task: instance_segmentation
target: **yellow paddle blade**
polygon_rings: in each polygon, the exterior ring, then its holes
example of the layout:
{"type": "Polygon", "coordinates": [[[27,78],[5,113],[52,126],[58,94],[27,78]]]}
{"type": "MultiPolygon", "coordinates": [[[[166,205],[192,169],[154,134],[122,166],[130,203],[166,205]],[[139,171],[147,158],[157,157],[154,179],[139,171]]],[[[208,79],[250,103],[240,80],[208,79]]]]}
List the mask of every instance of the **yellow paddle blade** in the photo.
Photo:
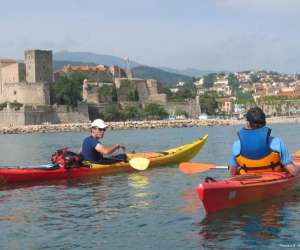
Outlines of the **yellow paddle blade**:
{"type": "Polygon", "coordinates": [[[133,158],[129,161],[129,165],[133,168],[139,170],[143,170],[147,169],[150,163],[150,160],[146,158],[138,157],[134,158],[133,158]]]}

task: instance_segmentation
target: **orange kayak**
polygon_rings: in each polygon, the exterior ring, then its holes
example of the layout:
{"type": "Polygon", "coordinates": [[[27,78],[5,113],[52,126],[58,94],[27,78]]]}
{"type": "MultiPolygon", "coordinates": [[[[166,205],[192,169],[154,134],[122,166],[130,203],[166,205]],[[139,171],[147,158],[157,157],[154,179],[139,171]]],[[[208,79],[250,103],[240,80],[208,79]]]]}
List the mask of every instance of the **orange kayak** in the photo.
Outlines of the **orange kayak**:
{"type": "MultiPolygon", "coordinates": [[[[300,175],[294,176],[286,172],[273,172],[263,172],[236,176],[220,181],[215,181],[209,180],[206,182],[198,185],[197,189],[198,195],[203,204],[204,207],[207,214],[217,212],[224,209],[255,201],[263,200],[282,193],[285,191],[290,189],[295,186],[299,179],[300,175]]],[[[299,164],[300,160],[295,158],[295,162],[299,164]]]]}

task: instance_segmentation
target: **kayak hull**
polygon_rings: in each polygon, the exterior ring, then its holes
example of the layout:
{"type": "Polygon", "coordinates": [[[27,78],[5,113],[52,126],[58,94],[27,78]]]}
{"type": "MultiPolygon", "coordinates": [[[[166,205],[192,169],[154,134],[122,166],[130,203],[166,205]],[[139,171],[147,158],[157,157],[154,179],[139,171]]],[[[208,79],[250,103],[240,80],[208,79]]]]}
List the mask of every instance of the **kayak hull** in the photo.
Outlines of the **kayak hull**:
{"type": "MultiPolygon", "coordinates": [[[[0,168],[0,184],[5,185],[5,184],[26,182],[35,181],[40,181],[57,180],[71,178],[75,178],[87,176],[92,176],[103,175],[126,172],[137,171],[131,167],[128,162],[120,162],[109,164],[100,164],[85,162],[85,166],[72,166],[72,168],[44,168],[40,167],[36,168],[22,167],[16,167],[0,168]]],[[[148,158],[150,161],[149,168],[178,163],[192,159],[201,149],[209,137],[206,135],[191,143],[187,144],[161,152],[152,152],[129,154],[127,155],[129,160],[136,157],[141,157],[148,158]]]]}
{"type": "Polygon", "coordinates": [[[233,207],[250,202],[258,201],[270,198],[294,187],[299,179],[299,176],[294,176],[286,172],[263,172],[265,173],[250,174],[233,177],[221,181],[204,183],[198,185],[197,189],[198,195],[204,206],[206,214],[217,212],[224,209],[233,207]]]}

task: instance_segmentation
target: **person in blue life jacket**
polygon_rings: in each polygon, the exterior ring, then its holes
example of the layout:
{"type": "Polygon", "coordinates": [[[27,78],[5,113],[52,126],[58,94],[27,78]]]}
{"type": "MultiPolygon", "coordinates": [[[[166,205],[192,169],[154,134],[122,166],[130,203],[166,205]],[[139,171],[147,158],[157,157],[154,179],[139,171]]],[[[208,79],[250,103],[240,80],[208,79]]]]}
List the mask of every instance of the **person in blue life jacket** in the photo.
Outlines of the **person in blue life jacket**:
{"type": "Polygon", "coordinates": [[[104,157],[113,153],[119,149],[122,149],[124,152],[126,147],[120,144],[114,144],[110,146],[104,146],[100,141],[104,136],[104,134],[107,128],[107,126],[103,120],[101,119],[95,119],[91,124],[91,132],[90,136],[86,137],[83,142],[82,147],[82,154],[83,160],[87,161],[96,162],[107,162],[108,158],[104,157]]]}
{"type": "Polygon", "coordinates": [[[258,107],[252,107],[245,115],[247,125],[238,132],[239,140],[235,141],[232,147],[229,166],[229,171],[231,175],[235,175],[248,173],[252,171],[287,171],[293,175],[298,175],[299,167],[294,164],[293,160],[288,151],[287,147],[280,138],[271,136],[271,129],[266,126],[266,118],[262,109],[258,107]]]}

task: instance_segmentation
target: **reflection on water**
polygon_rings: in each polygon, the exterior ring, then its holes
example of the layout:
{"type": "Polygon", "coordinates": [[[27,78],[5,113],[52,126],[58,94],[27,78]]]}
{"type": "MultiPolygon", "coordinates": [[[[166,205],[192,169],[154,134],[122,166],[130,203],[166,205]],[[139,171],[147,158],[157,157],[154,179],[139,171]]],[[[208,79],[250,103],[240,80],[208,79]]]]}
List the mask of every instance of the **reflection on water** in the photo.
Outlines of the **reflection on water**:
{"type": "Polygon", "coordinates": [[[129,181],[128,185],[136,190],[135,191],[133,195],[133,196],[137,198],[136,202],[130,206],[132,208],[141,209],[150,207],[152,202],[152,198],[151,197],[155,195],[155,194],[156,193],[147,191],[148,186],[149,188],[150,182],[149,178],[150,177],[139,174],[130,174],[128,177],[128,181],[129,181]]]}
{"type": "Polygon", "coordinates": [[[198,197],[196,190],[196,188],[190,188],[181,193],[181,197],[184,202],[183,203],[179,208],[180,211],[187,214],[194,216],[198,215],[200,209],[203,209],[203,206],[198,197]]]}
{"type": "Polygon", "coordinates": [[[138,190],[146,189],[149,186],[150,182],[148,177],[138,174],[130,174],[128,177],[129,182],[129,186],[130,186],[138,190]]]}
{"type": "MultiPolygon", "coordinates": [[[[275,245],[279,246],[284,243],[289,242],[288,244],[296,243],[300,240],[291,233],[284,232],[291,222],[295,220],[293,214],[292,210],[295,203],[300,202],[300,197],[299,193],[300,189],[297,189],[282,196],[276,197],[271,200],[253,203],[222,211],[218,213],[209,215],[199,223],[199,245],[205,248],[214,248],[223,249],[252,246],[255,245],[256,247],[267,248],[270,246],[274,247],[275,245]],[[235,235],[239,235],[241,241],[232,241],[232,239],[235,235]]],[[[300,219],[296,219],[298,223],[300,219]]]]}
{"type": "MultiPolygon", "coordinates": [[[[217,170],[194,175],[183,175],[174,166],[146,170],[148,171],[98,177],[25,184],[0,187],[0,249],[123,249],[127,250],[138,249],[247,249],[277,249],[281,246],[298,243],[300,236],[300,206],[299,189],[277,199],[230,210],[205,218],[204,210],[194,188],[209,175],[219,180],[227,177],[227,171],[217,170]]],[[[232,142],[236,139],[236,132],[239,127],[203,127],[199,128],[181,128],[167,129],[108,131],[104,139],[103,144],[121,143],[140,151],[161,151],[193,140],[205,134],[209,134],[208,142],[194,160],[200,162],[213,162],[219,165],[226,164],[232,142]]],[[[0,165],[37,165],[49,162],[51,154],[59,148],[66,146],[72,149],[78,148],[88,133],[54,133],[52,134],[0,135],[0,165]]],[[[296,125],[272,125],[274,135],[280,135],[292,151],[300,148],[300,124],[296,125]]]]}

